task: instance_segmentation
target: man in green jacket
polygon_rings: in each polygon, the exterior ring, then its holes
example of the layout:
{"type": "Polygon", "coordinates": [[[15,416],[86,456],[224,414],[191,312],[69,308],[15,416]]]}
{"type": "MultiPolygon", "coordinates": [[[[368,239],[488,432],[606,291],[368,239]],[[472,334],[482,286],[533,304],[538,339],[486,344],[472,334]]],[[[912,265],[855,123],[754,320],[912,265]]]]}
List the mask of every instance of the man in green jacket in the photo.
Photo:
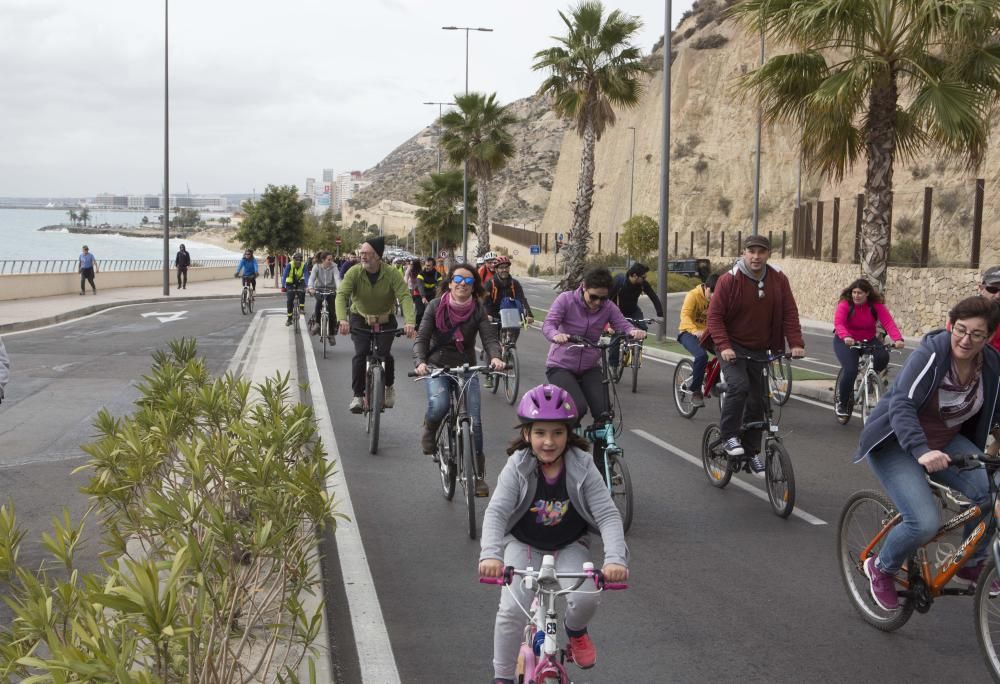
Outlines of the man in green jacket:
{"type": "MultiPolygon", "coordinates": [[[[335,308],[339,326],[339,334],[346,335],[354,328],[371,329],[374,325],[381,329],[393,329],[398,326],[394,313],[397,300],[405,318],[404,332],[411,340],[415,334],[415,309],[404,278],[398,270],[382,261],[385,245],[384,238],[376,237],[365,242],[359,251],[361,261],[347,271],[337,292],[335,308]]],[[[349,407],[352,413],[361,413],[365,382],[365,368],[370,336],[351,333],[356,352],[352,360],[352,382],[353,398],[349,407]]],[[[391,408],[394,404],[395,363],[390,351],[394,335],[379,335],[378,344],[380,352],[385,356],[386,380],[384,407],[391,408]]]]}

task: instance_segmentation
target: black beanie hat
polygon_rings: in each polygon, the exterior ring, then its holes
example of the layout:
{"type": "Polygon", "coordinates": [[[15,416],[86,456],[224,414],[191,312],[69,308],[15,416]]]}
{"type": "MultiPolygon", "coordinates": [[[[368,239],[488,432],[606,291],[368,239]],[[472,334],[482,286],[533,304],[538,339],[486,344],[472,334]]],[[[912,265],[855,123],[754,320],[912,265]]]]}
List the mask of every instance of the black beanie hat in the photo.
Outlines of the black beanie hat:
{"type": "Polygon", "coordinates": [[[378,254],[379,257],[382,257],[385,249],[385,238],[380,236],[366,240],[366,243],[370,245],[374,251],[378,254]]]}

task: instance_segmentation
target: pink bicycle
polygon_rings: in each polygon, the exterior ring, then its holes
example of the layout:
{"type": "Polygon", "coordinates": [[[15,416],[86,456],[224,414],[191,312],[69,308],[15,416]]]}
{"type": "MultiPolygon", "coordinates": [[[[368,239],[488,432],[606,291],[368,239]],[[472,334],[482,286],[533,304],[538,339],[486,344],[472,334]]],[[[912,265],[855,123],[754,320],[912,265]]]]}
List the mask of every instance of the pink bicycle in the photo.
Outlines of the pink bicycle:
{"type": "Polygon", "coordinates": [[[530,611],[517,604],[528,618],[517,661],[516,680],[519,684],[570,684],[570,679],[564,665],[566,661],[573,662],[573,655],[569,648],[561,648],[558,643],[559,621],[555,606],[557,597],[576,591],[589,579],[593,581],[597,591],[627,589],[627,584],[607,583],[600,570],[596,570],[591,562],[584,563],[582,573],[556,573],[554,556],[547,554],[543,556],[541,568],[536,571],[531,567],[521,570],[507,565],[502,578],[480,578],[480,583],[509,586],[517,575],[521,577],[527,590],[535,592],[530,611]],[[563,587],[563,580],[576,580],[572,586],[563,587]]]}

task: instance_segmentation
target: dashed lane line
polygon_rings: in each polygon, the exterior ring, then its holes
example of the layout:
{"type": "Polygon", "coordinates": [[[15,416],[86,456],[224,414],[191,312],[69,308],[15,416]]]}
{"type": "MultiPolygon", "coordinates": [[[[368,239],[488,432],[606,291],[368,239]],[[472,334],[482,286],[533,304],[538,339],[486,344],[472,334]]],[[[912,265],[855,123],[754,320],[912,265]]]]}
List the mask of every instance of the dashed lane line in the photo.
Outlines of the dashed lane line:
{"type": "MultiPolygon", "coordinates": [[[[702,460],[641,429],[632,429],[631,432],[702,469],[702,460]]],[[[766,492],[743,481],[735,478],[731,480],[731,484],[763,500],[768,501],[766,492]]],[[[791,514],[815,526],[828,525],[825,521],[807,512],[796,506],[791,514]]]]}

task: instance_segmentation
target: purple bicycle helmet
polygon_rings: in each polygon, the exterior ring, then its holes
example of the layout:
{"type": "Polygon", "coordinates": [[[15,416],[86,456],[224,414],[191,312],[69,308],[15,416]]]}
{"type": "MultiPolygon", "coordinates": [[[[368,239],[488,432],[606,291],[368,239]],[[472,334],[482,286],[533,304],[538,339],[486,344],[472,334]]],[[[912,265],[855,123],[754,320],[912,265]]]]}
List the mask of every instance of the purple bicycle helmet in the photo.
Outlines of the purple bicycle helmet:
{"type": "Polygon", "coordinates": [[[574,423],[578,417],[577,409],[571,395],[564,389],[555,385],[545,384],[534,387],[524,394],[518,405],[517,414],[523,424],[538,421],[574,423]]]}

